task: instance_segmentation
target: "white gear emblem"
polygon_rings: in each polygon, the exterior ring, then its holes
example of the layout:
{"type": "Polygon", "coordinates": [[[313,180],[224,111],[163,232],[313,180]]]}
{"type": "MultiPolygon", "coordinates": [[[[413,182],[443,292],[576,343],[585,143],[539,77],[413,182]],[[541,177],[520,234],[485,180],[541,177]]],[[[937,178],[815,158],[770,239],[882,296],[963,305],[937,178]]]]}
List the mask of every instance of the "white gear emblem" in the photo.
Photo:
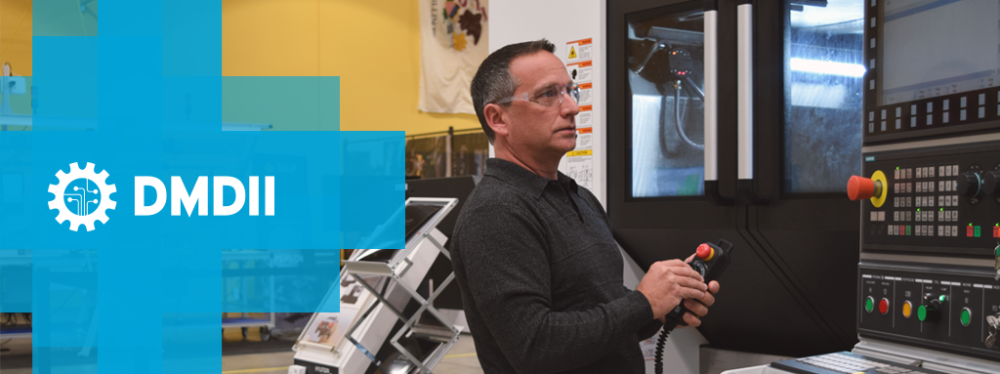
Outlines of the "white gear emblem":
{"type": "Polygon", "coordinates": [[[60,180],[58,185],[49,185],[48,192],[53,194],[56,198],[48,203],[50,210],[58,209],[59,213],[55,220],[61,224],[67,220],[70,221],[70,230],[77,231],[80,224],[85,225],[88,231],[93,231],[95,227],[94,222],[99,220],[105,225],[109,218],[106,214],[106,209],[115,209],[117,203],[110,199],[110,195],[116,192],[116,185],[106,185],[106,179],[110,174],[105,170],[98,174],[94,173],[94,163],[87,163],[85,169],[80,170],[76,162],[70,164],[71,171],[67,174],[60,170],[54,175],[60,180]],[[88,214],[80,215],[74,213],[67,208],[64,194],[70,183],[78,179],[86,179],[94,183],[98,189],[101,197],[97,208],[88,214]]]}

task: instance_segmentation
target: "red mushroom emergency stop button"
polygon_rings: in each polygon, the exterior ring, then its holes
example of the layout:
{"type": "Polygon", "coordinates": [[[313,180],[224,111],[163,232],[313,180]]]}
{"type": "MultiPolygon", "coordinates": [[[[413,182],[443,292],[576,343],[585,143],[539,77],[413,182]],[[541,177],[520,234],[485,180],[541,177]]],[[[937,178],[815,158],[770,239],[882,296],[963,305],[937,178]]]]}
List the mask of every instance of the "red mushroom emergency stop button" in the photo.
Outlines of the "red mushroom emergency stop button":
{"type": "Polygon", "coordinates": [[[876,183],[871,179],[858,176],[851,176],[847,185],[847,192],[850,200],[855,201],[863,199],[868,199],[876,195],[876,183]]]}
{"type": "Polygon", "coordinates": [[[709,245],[705,243],[699,245],[696,252],[697,257],[701,259],[703,262],[707,262],[711,260],[714,256],[714,249],[709,245]]]}
{"type": "Polygon", "coordinates": [[[880,170],[876,170],[872,174],[871,178],[866,178],[859,176],[851,176],[847,184],[847,190],[848,196],[851,200],[855,201],[863,199],[869,199],[875,208],[879,208],[883,206],[887,199],[888,192],[887,188],[888,184],[888,180],[884,173],[880,170]]]}

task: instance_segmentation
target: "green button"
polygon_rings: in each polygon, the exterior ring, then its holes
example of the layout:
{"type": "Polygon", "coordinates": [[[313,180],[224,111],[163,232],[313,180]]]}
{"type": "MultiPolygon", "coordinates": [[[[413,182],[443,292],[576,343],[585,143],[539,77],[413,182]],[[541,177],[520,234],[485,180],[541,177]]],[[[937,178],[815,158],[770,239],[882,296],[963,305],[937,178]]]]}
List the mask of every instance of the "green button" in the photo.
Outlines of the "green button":
{"type": "Polygon", "coordinates": [[[974,229],[974,237],[980,237],[981,233],[981,231],[980,226],[975,226],[974,229]]]}
{"type": "Polygon", "coordinates": [[[918,309],[918,318],[921,322],[925,321],[927,314],[926,306],[925,305],[921,305],[918,309]]]}
{"type": "Polygon", "coordinates": [[[866,299],[865,304],[865,308],[867,312],[872,312],[874,305],[873,299],[870,297],[866,299]]]}
{"type": "Polygon", "coordinates": [[[971,320],[971,312],[967,309],[963,309],[961,313],[961,322],[963,326],[967,326],[970,324],[971,320]]]}
{"type": "Polygon", "coordinates": [[[905,231],[905,235],[910,236],[911,234],[911,227],[910,225],[906,225],[905,231]]]}

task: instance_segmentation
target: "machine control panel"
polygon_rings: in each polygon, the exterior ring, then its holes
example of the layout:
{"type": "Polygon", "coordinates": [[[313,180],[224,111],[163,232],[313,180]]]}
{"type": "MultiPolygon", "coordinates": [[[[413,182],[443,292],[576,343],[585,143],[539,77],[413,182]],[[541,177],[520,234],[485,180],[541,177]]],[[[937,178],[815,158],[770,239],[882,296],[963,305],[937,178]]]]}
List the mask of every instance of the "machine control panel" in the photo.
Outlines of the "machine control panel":
{"type": "Polygon", "coordinates": [[[862,203],[862,250],[924,252],[934,253],[991,256],[1000,239],[1000,151],[1000,142],[986,142],[977,144],[864,154],[863,174],[872,178],[855,177],[848,184],[849,195],[853,200],[870,196],[871,202],[862,203]],[[878,187],[872,190],[871,183],[878,187]]]}
{"type": "Polygon", "coordinates": [[[865,53],[866,71],[863,84],[864,88],[863,137],[866,144],[926,137],[939,137],[944,134],[1000,129],[1000,77],[996,72],[997,62],[995,57],[983,57],[976,52],[997,49],[996,39],[969,37],[958,30],[967,30],[958,25],[979,25],[990,21],[968,22],[970,14],[996,14],[994,2],[986,1],[960,4],[956,1],[942,2],[923,2],[872,0],[865,2],[865,53]],[[949,48],[947,52],[931,53],[916,61],[903,51],[922,49],[940,51],[949,48]],[[981,63],[984,68],[953,71],[956,61],[981,63]]]}
{"type": "Polygon", "coordinates": [[[1000,359],[1000,347],[996,343],[996,329],[991,327],[987,317],[1000,318],[1000,281],[995,280],[990,269],[960,268],[922,267],[896,263],[863,262],[859,269],[859,303],[858,330],[860,334],[885,339],[917,344],[936,349],[945,349],[961,354],[1000,359]]]}

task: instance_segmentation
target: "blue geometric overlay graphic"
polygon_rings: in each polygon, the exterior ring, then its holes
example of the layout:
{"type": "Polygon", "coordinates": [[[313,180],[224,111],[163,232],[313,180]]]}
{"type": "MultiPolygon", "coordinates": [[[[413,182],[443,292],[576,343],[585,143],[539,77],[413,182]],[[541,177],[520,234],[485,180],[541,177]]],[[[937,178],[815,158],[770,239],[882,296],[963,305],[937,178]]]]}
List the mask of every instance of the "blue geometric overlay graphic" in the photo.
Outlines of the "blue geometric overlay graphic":
{"type": "Polygon", "coordinates": [[[403,248],[403,219],[392,215],[403,207],[404,137],[402,132],[339,132],[340,94],[338,77],[221,77],[221,3],[198,1],[102,1],[99,19],[95,0],[67,11],[64,1],[35,0],[31,92],[30,132],[0,132],[0,313],[32,313],[33,372],[170,373],[220,373],[222,313],[337,312],[340,306],[321,303],[338,280],[341,248],[403,248]],[[290,124],[295,131],[265,131],[275,123],[290,124]]]}

